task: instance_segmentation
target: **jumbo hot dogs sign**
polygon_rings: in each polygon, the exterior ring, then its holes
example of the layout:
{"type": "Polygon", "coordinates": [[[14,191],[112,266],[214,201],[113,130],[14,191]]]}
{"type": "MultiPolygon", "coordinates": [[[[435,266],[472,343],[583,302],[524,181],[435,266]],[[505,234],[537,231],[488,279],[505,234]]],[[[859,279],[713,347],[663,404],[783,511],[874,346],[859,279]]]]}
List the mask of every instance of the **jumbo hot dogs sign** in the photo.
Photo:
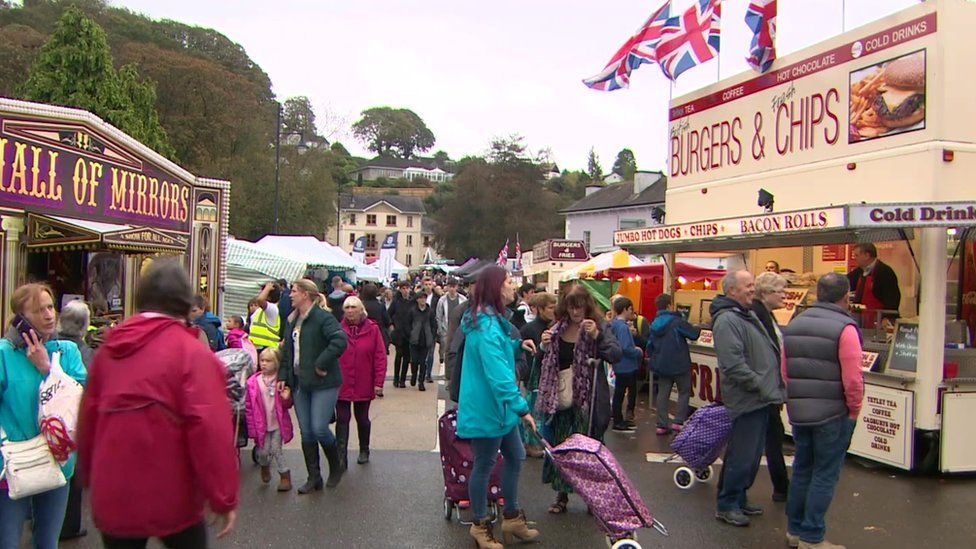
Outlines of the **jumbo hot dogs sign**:
{"type": "Polygon", "coordinates": [[[34,119],[0,112],[0,206],[14,207],[42,213],[110,223],[128,224],[187,232],[189,227],[189,201],[191,185],[188,181],[136,155],[99,132],[82,124],[34,119]]]}
{"type": "Polygon", "coordinates": [[[928,74],[933,72],[938,14],[929,6],[920,6],[873,25],[874,31],[855,37],[848,35],[828,43],[821,51],[812,50],[782,59],[766,74],[747,80],[740,78],[716,84],[697,94],[676,99],[670,108],[669,164],[670,188],[883,149],[928,138],[925,94],[928,74]]]}

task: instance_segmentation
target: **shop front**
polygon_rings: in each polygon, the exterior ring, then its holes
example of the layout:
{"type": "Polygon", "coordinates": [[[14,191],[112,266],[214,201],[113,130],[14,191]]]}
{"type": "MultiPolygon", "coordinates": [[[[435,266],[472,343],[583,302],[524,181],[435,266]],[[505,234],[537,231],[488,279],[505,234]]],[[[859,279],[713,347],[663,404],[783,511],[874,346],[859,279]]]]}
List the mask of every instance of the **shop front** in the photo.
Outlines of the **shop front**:
{"type": "MultiPolygon", "coordinates": [[[[778,267],[790,283],[786,308],[774,313],[782,326],[816,299],[816,279],[829,272],[849,273],[856,267],[855,244],[874,244],[878,259],[894,271],[900,300],[885,307],[862,300],[851,312],[863,329],[866,395],[850,453],[906,470],[976,471],[976,446],[966,421],[976,413],[976,349],[972,348],[976,316],[976,264],[973,247],[976,206],[972,192],[976,161],[976,105],[966,95],[976,61],[958,39],[976,26],[976,6],[957,0],[927,2],[777,61],[765,75],[744,74],[673,100],[670,112],[670,176],[665,205],[667,225],[615,232],[615,244],[636,254],[661,253],[673,262],[681,252],[721,252],[727,254],[730,269],[745,268],[756,273],[778,267]]],[[[693,351],[694,403],[720,400],[721,384],[710,332],[705,332],[693,351]]],[[[709,326],[708,306],[715,292],[676,292],[675,301],[688,311],[693,322],[709,326]]]]}
{"type": "Polygon", "coordinates": [[[45,282],[54,290],[58,309],[71,300],[84,300],[90,305],[94,324],[114,322],[134,312],[133,296],[141,272],[156,258],[170,256],[180,259],[217,315],[221,308],[227,229],[229,182],[198,178],[86,111],[0,98],[0,216],[3,220],[0,235],[0,295],[4,304],[0,317],[5,324],[8,319],[7,301],[14,288],[26,282],[45,282]]]}

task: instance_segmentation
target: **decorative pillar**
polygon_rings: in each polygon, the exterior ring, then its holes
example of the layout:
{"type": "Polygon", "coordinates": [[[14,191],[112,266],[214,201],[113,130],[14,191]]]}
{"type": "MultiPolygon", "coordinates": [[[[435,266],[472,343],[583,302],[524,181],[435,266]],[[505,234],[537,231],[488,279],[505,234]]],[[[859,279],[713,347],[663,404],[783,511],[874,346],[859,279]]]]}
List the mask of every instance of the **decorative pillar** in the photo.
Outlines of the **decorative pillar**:
{"type": "Polygon", "coordinates": [[[6,325],[8,313],[8,303],[9,297],[17,287],[19,275],[22,270],[22,260],[20,252],[20,244],[21,236],[25,230],[25,222],[23,217],[15,216],[2,216],[1,224],[3,232],[3,247],[0,251],[2,258],[2,283],[0,283],[0,301],[2,305],[0,309],[0,325],[6,325]]]}

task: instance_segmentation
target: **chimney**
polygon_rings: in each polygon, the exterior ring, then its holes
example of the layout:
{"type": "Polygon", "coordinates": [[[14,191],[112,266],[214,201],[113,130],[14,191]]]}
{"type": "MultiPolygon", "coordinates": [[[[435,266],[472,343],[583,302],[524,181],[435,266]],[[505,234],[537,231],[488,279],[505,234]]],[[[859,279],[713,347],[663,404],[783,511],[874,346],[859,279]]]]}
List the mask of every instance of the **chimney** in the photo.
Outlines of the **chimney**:
{"type": "Polygon", "coordinates": [[[655,172],[636,172],[634,179],[634,194],[637,195],[651,187],[661,177],[659,173],[655,172]]]}
{"type": "Polygon", "coordinates": [[[585,187],[585,196],[589,196],[594,193],[602,189],[604,185],[596,184],[590,184],[585,187]]]}

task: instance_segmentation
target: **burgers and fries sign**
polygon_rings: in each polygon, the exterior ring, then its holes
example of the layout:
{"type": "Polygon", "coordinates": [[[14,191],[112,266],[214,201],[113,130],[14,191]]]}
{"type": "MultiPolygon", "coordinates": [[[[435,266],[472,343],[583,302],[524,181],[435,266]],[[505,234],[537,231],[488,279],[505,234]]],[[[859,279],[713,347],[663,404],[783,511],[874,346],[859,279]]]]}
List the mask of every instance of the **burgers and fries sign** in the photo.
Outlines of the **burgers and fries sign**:
{"type": "Polygon", "coordinates": [[[873,151],[930,139],[926,131],[926,86],[935,65],[937,12],[924,4],[868,26],[859,34],[855,31],[777,61],[772,70],[759,76],[746,74],[719,83],[673,101],[670,108],[669,187],[674,188],[873,151]]]}

